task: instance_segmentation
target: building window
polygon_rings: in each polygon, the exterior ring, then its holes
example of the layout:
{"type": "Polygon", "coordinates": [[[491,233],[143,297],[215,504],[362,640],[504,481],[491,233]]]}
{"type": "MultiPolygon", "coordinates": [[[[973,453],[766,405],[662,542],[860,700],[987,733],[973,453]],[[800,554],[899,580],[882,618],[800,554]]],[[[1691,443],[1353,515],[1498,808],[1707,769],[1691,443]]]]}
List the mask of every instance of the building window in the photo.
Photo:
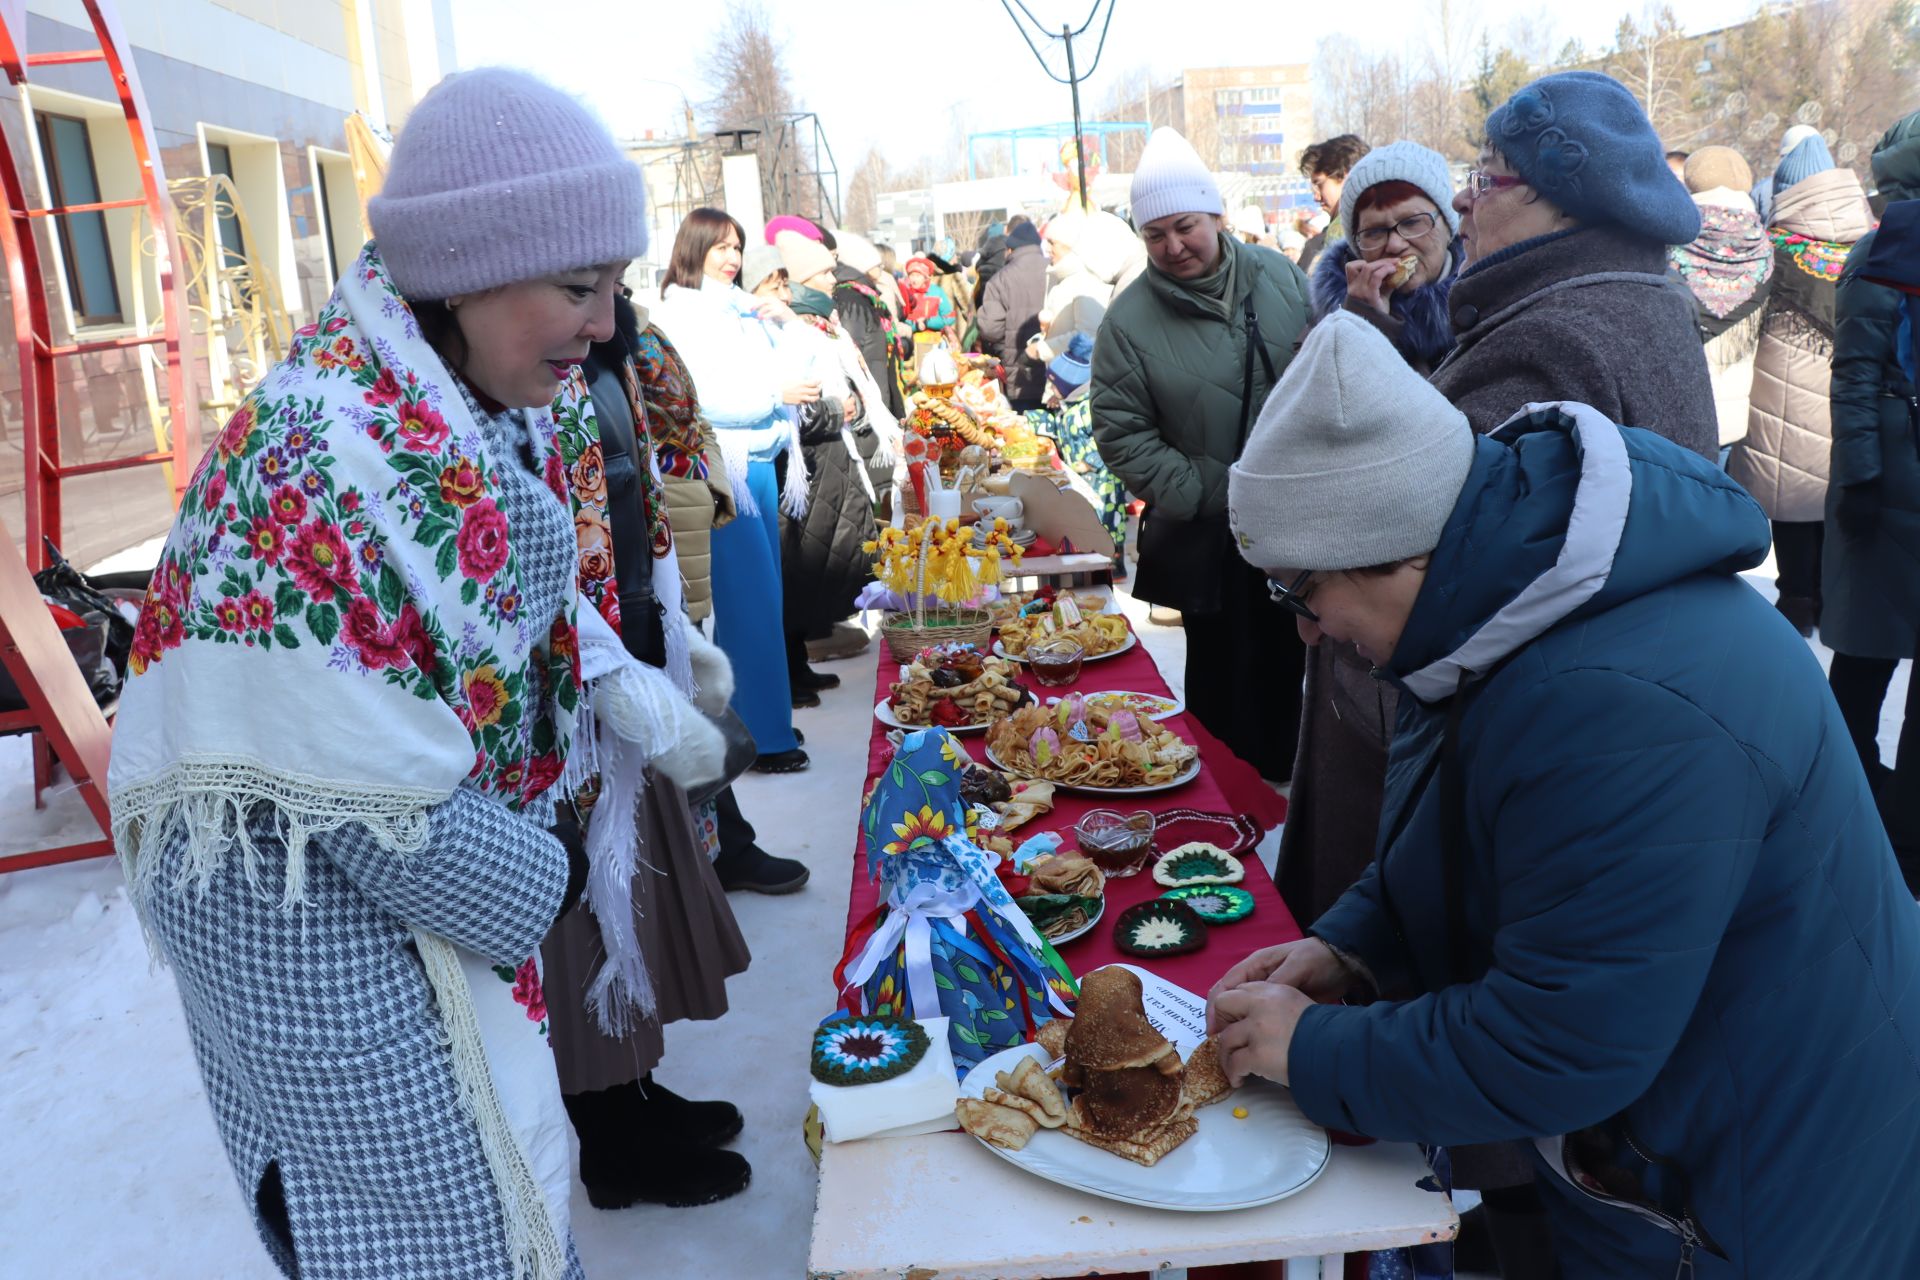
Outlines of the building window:
{"type": "Polygon", "coordinates": [[[354,183],[351,160],[346,154],[314,148],[312,152],[314,183],[327,264],[327,284],[329,288],[354,262],[367,238],[361,215],[357,188],[354,183]]]}
{"type": "MultiPolygon", "coordinates": [[[[52,219],[59,241],[68,289],[77,325],[120,324],[124,319],[103,211],[63,214],[52,219]]],[[[84,119],[42,112],[36,118],[53,206],[101,203],[102,198],[87,125],[84,119]]]]}
{"type": "MultiPolygon", "coordinates": [[[[237,209],[223,200],[221,205],[226,211],[217,215],[218,232],[223,254],[223,267],[230,268],[241,265],[246,261],[247,249],[244,231],[237,209]]],[[[224,143],[207,140],[208,169],[210,176],[221,176],[237,186],[231,147],[224,143]]]]}

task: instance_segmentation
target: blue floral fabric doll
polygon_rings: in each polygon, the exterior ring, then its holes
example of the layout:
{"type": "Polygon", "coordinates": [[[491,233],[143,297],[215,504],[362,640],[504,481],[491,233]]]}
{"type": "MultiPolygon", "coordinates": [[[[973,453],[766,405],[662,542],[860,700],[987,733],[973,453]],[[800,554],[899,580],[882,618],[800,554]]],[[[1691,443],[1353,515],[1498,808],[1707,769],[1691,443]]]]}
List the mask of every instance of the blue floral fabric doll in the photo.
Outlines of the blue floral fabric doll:
{"type": "Polygon", "coordinates": [[[909,732],[875,787],[863,814],[862,829],[869,873],[882,883],[882,905],[853,932],[837,977],[843,1006],[853,1012],[949,1018],[949,1041],[960,1074],[998,1051],[1026,1042],[1039,1024],[1058,1014],[1070,1016],[1077,990],[1069,970],[1020,910],[994,873],[999,857],[976,844],[977,820],[960,794],[960,777],[972,763],[960,743],[942,728],[909,732]]]}

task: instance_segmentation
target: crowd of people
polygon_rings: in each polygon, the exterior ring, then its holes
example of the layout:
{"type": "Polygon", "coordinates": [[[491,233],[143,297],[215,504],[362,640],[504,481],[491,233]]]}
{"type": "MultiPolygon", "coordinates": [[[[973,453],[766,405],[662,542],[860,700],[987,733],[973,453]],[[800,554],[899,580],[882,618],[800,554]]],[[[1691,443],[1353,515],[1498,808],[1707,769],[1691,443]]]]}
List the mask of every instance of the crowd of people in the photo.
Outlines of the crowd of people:
{"type": "Polygon", "coordinates": [[[913,255],[795,214],[752,233],[722,209],[695,209],[679,226],[657,301],[620,283],[648,246],[640,173],[576,100],[527,74],[496,68],[450,76],[415,108],[368,214],[376,238],[199,464],[143,608],[109,779],[116,839],[153,945],[175,974],[216,1120],[266,1250],[287,1275],[573,1276],[568,1124],[592,1206],[708,1204],[749,1185],[737,1106],[680,1098],[653,1079],[668,1022],[719,1017],[751,956],[726,895],[801,890],[807,867],[763,849],[730,783],[811,764],[797,716],[839,681],[810,665],[872,577],[863,548],[898,502],[908,390],[935,347],[994,356],[1008,404],[1049,440],[1116,540],[1115,574],[1185,627],[1187,708],[1292,799],[1276,880],[1308,938],[1244,958],[1208,996],[1228,1073],[1283,1081],[1312,1120],[1354,1134],[1424,1143],[1447,1185],[1481,1192],[1486,1235],[1504,1277],[1769,1274],[1809,1254],[1866,1274],[1920,1272],[1920,1232],[1900,1190],[1920,1171],[1920,679],[1890,766],[1876,740],[1894,669],[1920,649],[1920,114],[1896,122],[1870,157],[1874,197],[1810,129],[1789,130],[1765,179],[1729,146],[1669,152],[1628,90],[1596,72],[1543,77],[1494,110],[1464,179],[1427,147],[1338,136],[1301,154],[1320,218],[1273,235],[1259,209],[1227,213],[1215,175],[1176,130],[1155,130],[1133,175],[1127,216],[1084,207],[990,224],[974,252],[913,255]],[[1773,551],[1777,602],[1738,581],[1773,551]],[[1835,651],[1824,674],[1803,636],[1835,651]]]}

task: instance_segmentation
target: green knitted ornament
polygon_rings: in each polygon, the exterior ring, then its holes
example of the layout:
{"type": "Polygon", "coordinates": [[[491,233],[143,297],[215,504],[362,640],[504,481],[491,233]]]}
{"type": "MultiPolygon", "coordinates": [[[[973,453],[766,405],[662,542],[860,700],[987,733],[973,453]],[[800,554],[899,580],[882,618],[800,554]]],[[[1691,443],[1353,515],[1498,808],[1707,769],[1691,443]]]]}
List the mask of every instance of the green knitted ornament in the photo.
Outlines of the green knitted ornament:
{"type": "Polygon", "coordinates": [[[1235,886],[1219,884],[1195,884],[1171,890],[1161,895],[1162,900],[1182,901],[1210,925],[1235,923],[1248,917],[1254,911],[1255,899],[1251,893],[1235,886]]]}
{"type": "Polygon", "coordinates": [[[1116,923],[1113,937],[1115,945],[1123,954],[1139,957],[1162,957],[1183,954],[1200,948],[1206,942],[1207,928],[1198,915],[1184,903],[1160,898],[1138,903],[1122,912],[1116,923]]]}
{"type": "Polygon", "coordinates": [[[833,1020],[818,1027],[814,1033],[810,1071],[814,1078],[832,1086],[847,1086],[875,1083],[906,1074],[920,1061],[929,1048],[929,1039],[922,1025],[911,1019],[882,1015],[863,1015],[833,1020]]]}
{"type": "Polygon", "coordinates": [[[1154,866],[1153,875],[1156,882],[1168,888],[1180,888],[1192,885],[1229,885],[1239,883],[1245,876],[1244,866],[1236,857],[1213,845],[1196,841],[1176,848],[1165,855],[1154,866]]]}

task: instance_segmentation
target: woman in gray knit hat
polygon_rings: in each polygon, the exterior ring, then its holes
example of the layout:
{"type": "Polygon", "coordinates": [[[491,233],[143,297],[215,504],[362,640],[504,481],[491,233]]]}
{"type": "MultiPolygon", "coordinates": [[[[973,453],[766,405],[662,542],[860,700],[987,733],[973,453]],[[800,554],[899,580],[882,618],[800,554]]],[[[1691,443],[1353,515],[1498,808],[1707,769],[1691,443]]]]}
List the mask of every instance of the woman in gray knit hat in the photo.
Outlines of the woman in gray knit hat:
{"type": "MultiPolygon", "coordinates": [[[[141,920],[177,980],[214,1117],[265,1248],[281,1271],[304,1278],[578,1276],[569,1224],[570,1160],[536,955],[543,937],[582,892],[589,840],[556,804],[584,783],[587,735],[602,759],[615,744],[688,784],[718,775],[724,742],[665,677],[620,650],[600,447],[578,367],[592,342],[612,336],[612,301],[627,262],[646,247],[642,178],[602,127],[574,99],[522,73],[490,68],[449,77],[415,107],[369,215],[376,234],[317,317],[220,432],[189,486],[142,612],[108,780],[116,840],[141,920]]],[[[717,685],[727,669],[706,648],[690,658],[717,685]]]]}
{"type": "MultiPolygon", "coordinates": [[[[1811,1257],[1847,1276],[1920,1275],[1920,1223],[1902,1189],[1920,1179],[1919,921],[1840,715],[1805,644],[1739,576],[1765,557],[1770,532],[1759,504],[1711,462],[1572,401],[1536,404],[1486,435],[1411,373],[1373,326],[1339,311],[1316,327],[1268,403],[1230,480],[1229,513],[1239,547],[1310,642],[1352,642],[1403,695],[1376,855],[1363,877],[1296,942],[1252,953],[1210,993],[1209,1023],[1232,1081],[1256,1074],[1284,1084],[1314,1123],[1385,1140],[1509,1146],[1536,1176],[1565,1278],[1799,1276],[1811,1257]]],[[[1552,1273],[1549,1259],[1519,1269],[1503,1249],[1504,1275],[1552,1273]]]]}
{"type": "MultiPolygon", "coordinates": [[[[1479,432],[1492,432],[1528,403],[1566,399],[1587,403],[1610,420],[1651,430],[1709,459],[1717,456],[1718,420],[1688,294],[1667,277],[1666,249],[1698,235],[1700,213],[1665,161],[1665,147],[1627,88],[1597,72],[1566,72],[1534,80],[1488,116],[1478,162],[1452,200],[1466,259],[1448,294],[1454,343],[1429,379],[1479,432]]],[[[1300,860],[1281,868],[1280,882],[1312,902],[1303,920],[1335,897],[1362,854],[1349,843],[1345,859],[1332,857],[1320,831],[1331,822],[1334,835],[1377,830],[1398,691],[1391,682],[1360,681],[1348,663],[1340,717],[1310,716],[1298,817],[1315,850],[1299,885],[1300,860]]],[[[1551,1266],[1525,1188],[1498,1190],[1532,1177],[1520,1156],[1477,1148],[1454,1153],[1460,1184],[1490,1191],[1488,1217],[1509,1241],[1509,1277],[1543,1274],[1511,1260],[1524,1252],[1551,1266]]]]}

